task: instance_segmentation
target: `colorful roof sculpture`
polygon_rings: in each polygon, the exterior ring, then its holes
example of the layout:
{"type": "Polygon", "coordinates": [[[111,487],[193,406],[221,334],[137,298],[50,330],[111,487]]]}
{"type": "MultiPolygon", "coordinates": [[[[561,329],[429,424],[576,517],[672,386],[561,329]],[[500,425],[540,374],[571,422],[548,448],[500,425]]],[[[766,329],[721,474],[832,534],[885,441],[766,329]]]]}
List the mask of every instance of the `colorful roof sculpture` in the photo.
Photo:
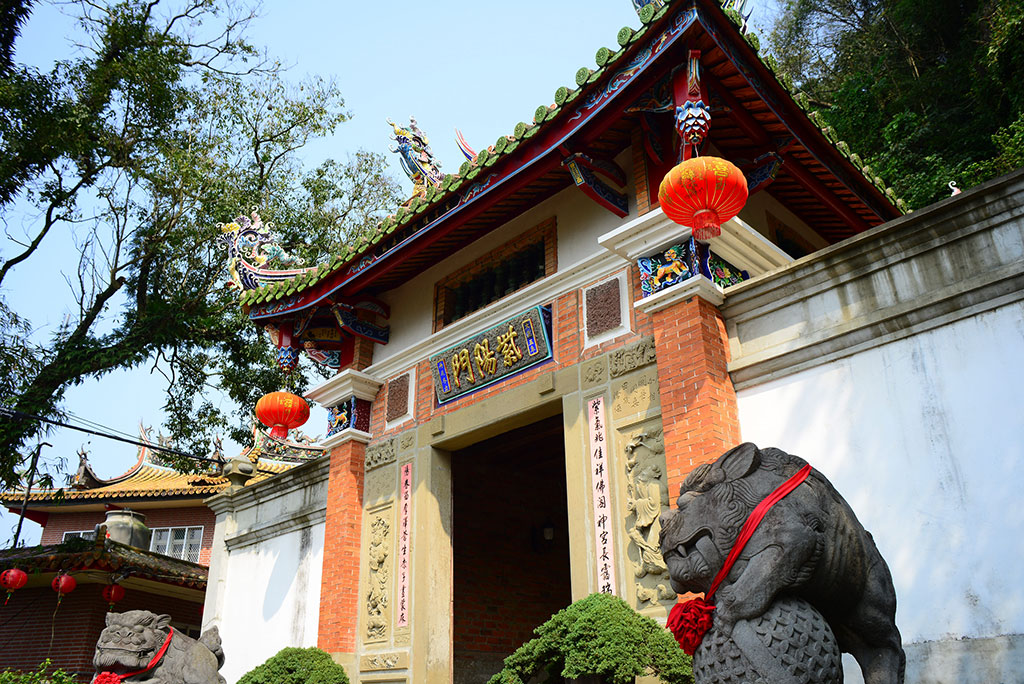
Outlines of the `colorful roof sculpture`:
{"type": "Polygon", "coordinates": [[[654,134],[673,109],[670,66],[685,63],[688,49],[701,51],[701,75],[710,91],[713,119],[709,139],[721,155],[764,176],[757,189],[771,183],[771,193],[831,243],[898,216],[905,207],[867,165],[813,115],[806,114],[807,100],[779,75],[772,57],[759,57],[757,36],[740,32],[745,18],[733,9],[723,9],[713,0],[636,3],[643,26],[618,31],[616,48],[601,47],[596,54],[596,69],[584,67],[577,72],[574,84],[556,89],[553,103],[538,106],[530,122],[518,122],[511,135],[504,135],[436,185],[430,184],[368,236],[316,269],[247,291],[239,299],[254,321],[269,321],[331,304],[337,298],[356,297],[386,290],[507,221],[509,217],[571,185],[563,162],[577,155],[612,157],[629,144],[633,129],[643,128],[648,150],[659,146],[654,134]]]}
{"type": "Polygon", "coordinates": [[[266,284],[290,279],[315,269],[303,268],[277,270],[267,267],[271,264],[282,266],[302,266],[305,260],[288,254],[277,242],[277,238],[272,234],[273,224],[264,225],[255,208],[249,217],[241,215],[228,224],[219,224],[222,234],[219,239],[222,247],[228,251],[228,268],[232,284],[243,291],[254,289],[266,284]]]}
{"type": "Polygon", "coordinates": [[[100,535],[94,540],[72,538],[58,544],[18,548],[0,551],[0,571],[16,567],[30,574],[65,573],[89,571],[121,574],[204,591],[207,584],[208,570],[206,566],[115,542],[100,535]]]}

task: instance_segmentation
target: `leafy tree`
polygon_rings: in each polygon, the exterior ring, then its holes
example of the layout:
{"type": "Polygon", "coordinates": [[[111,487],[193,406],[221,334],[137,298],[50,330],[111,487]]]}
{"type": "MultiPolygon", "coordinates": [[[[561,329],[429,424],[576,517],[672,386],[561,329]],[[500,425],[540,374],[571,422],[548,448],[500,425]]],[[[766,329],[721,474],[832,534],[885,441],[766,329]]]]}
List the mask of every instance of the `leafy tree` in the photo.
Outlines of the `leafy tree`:
{"type": "MultiPolygon", "coordinates": [[[[383,210],[398,203],[398,185],[384,173],[383,156],[362,152],[345,162],[330,161],[308,172],[297,153],[310,140],[330,133],[349,117],[335,84],[314,78],[294,86],[240,36],[252,15],[215,0],[122,0],[108,4],[76,0],[83,56],[60,62],[47,74],[19,65],[0,77],[0,213],[26,202],[35,220],[26,239],[0,264],[0,389],[9,407],[26,414],[56,416],[67,387],[109,372],[151,363],[168,377],[168,426],[179,447],[204,454],[211,431],[229,428],[236,441],[247,438],[249,412],[258,396],[287,382],[272,362],[271,349],[237,307],[237,292],[228,288],[217,224],[259,205],[263,220],[277,225],[285,246],[304,255],[311,264],[338,251],[341,241],[375,224],[383,210]],[[79,246],[78,272],[69,278],[78,312],[43,340],[24,313],[14,313],[2,298],[4,280],[12,268],[31,267],[39,245],[55,233],[79,246]],[[243,407],[225,415],[208,397],[214,386],[243,407]]],[[[32,421],[0,419],[0,482],[15,482],[18,450],[40,427],[32,421]]],[[[300,390],[306,380],[298,373],[288,381],[300,390]]]]}
{"type": "Polygon", "coordinates": [[[1008,165],[1023,152],[1013,131],[1024,123],[1024,88],[1018,75],[1024,71],[1024,1],[1020,0],[851,0],[785,0],[769,37],[771,52],[795,83],[808,94],[826,122],[915,208],[948,196],[948,181],[973,184],[1009,170],[1008,165]]]}

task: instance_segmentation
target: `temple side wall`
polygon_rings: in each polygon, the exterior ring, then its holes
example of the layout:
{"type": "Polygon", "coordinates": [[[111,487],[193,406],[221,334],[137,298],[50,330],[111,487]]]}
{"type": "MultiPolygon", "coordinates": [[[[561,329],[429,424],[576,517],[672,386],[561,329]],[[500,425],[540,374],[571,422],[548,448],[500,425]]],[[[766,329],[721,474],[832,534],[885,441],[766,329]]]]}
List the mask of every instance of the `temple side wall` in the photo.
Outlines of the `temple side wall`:
{"type": "Polygon", "coordinates": [[[203,629],[218,626],[227,658],[221,673],[230,684],[283,648],[316,646],[317,640],[323,558],[328,466],[328,458],[322,458],[231,494],[225,493],[211,498],[208,503],[217,516],[210,575],[203,615],[203,629]]]}
{"type": "MultiPolygon", "coordinates": [[[[1024,549],[1015,541],[1024,525],[1019,499],[1024,421],[1019,393],[1024,377],[1024,208],[1020,202],[1024,173],[992,183],[800,261],[785,270],[736,287],[723,308],[729,326],[743,440],[778,447],[806,458],[833,482],[874,537],[893,574],[898,600],[897,620],[908,656],[907,684],[1024,681],[1024,594],[1016,570],[1024,560],[1024,549]]],[[[861,682],[858,669],[847,669],[847,682],[861,682]]]]}

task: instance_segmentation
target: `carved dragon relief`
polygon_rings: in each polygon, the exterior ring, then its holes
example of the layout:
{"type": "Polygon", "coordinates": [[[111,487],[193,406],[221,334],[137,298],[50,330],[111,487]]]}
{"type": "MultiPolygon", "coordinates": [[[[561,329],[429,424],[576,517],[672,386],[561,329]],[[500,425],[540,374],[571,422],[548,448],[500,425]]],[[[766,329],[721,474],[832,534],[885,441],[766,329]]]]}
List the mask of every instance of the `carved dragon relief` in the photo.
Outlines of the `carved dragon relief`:
{"type": "Polygon", "coordinates": [[[388,538],[391,526],[383,516],[377,515],[371,524],[371,538],[368,555],[369,574],[367,596],[367,640],[380,640],[385,638],[388,626],[388,620],[385,612],[388,606],[388,593],[389,570],[387,563],[389,552],[388,538]]]}
{"type": "Polygon", "coordinates": [[[659,549],[660,517],[663,511],[669,510],[669,499],[664,457],[664,438],[662,428],[648,427],[635,434],[625,446],[626,496],[626,516],[625,525],[630,543],[629,558],[637,581],[636,590],[638,604],[675,600],[676,596],[668,581],[668,569],[659,549]]]}

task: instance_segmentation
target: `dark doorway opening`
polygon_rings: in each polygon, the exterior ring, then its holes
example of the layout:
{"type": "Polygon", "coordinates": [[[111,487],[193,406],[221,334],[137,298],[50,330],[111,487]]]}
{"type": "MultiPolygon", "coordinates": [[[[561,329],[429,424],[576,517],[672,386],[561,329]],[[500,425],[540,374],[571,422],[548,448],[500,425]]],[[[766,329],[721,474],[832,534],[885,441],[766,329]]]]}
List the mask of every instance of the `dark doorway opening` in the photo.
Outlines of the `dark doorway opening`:
{"type": "Polygon", "coordinates": [[[562,415],[558,415],[475,444],[452,454],[453,544],[453,678],[455,684],[480,684],[501,669],[503,659],[532,637],[532,630],[571,602],[567,499],[562,415]]]}

